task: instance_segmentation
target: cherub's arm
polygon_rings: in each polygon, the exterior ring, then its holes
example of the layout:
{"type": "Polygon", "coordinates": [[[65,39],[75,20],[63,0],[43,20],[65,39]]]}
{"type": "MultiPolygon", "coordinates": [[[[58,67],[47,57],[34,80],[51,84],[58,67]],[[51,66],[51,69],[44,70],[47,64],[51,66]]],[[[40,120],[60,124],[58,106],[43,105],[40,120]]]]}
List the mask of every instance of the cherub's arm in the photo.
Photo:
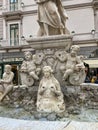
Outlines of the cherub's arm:
{"type": "Polygon", "coordinates": [[[27,66],[26,61],[23,61],[22,65],[21,66],[20,72],[27,72],[27,66]]]}
{"type": "Polygon", "coordinates": [[[83,61],[81,60],[79,56],[78,55],[77,60],[76,68],[85,69],[85,67],[83,61]]]}

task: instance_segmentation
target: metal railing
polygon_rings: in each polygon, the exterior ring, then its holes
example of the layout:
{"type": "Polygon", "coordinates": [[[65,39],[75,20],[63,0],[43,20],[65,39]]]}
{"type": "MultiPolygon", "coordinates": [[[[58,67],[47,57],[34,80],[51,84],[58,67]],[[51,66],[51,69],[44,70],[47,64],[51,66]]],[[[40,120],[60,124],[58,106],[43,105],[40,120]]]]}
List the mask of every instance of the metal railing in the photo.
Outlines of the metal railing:
{"type": "Polygon", "coordinates": [[[25,39],[20,39],[12,40],[11,38],[10,42],[7,38],[6,40],[0,40],[0,45],[1,47],[6,46],[16,46],[23,45],[27,45],[27,43],[25,39]]]}
{"type": "Polygon", "coordinates": [[[10,3],[12,4],[7,4],[2,6],[2,11],[5,12],[11,12],[21,10],[21,4],[19,3],[10,3]]]}
{"type": "Polygon", "coordinates": [[[73,40],[78,40],[76,41],[81,40],[97,40],[98,38],[98,32],[95,32],[91,33],[93,32],[85,33],[74,33],[76,32],[72,33],[73,37],[73,40]]]}
{"type": "Polygon", "coordinates": [[[32,7],[32,9],[36,7],[38,5],[36,3],[30,4],[25,4],[22,2],[20,3],[15,3],[7,4],[2,6],[2,11],[4,12],[8,12],[19,11],[23,11],[24,9],[24,8],[28,7],[32,7]]]}

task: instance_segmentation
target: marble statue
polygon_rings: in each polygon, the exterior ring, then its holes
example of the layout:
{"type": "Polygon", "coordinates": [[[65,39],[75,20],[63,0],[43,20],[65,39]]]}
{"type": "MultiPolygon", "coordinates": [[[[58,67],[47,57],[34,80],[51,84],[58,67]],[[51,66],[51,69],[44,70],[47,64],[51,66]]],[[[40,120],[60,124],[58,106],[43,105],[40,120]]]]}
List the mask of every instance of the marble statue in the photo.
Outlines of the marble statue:
{"type": "Polygon", "coordinates": [[[69,34],[69,31],[67,29],[65,24],[67,19],[68,19],[68,18],[67,14],[62,5],[61,0],[52,1],[50,0],[36,0],[36,1],[38,5],[38,21],[40,28],[38,32],[38,36],[43,36],[54,35],[65,34],[69,34]]]}
{"type": "Polygon", "coordinates": [[[0,79],[0,90],[1,94],[0,101],[2,101],[12,89],[13,87],[13,82],[14,74],[11,70],[11,66],[9,65],[5,65],[5,71],[3,75],[3,79],[0,79]]]}
{"type": "Polygon", "coordinates": [[[66,64],[60,67],[60,68],[63,73],[64,71],[63,80],[68,81],[73,85],[78,85],[83,82],[83,81],[85,78],[85,67],[83,63],[82,57],[81,56],[77,56],[77,54],[79,50],[80,49],[78,45],[73,45],[71,48],[71,52],[69,53],[64,53],[67,55],[64,57],[65,63],[66,64]]]}
{"type": "Polygon", "coordinates": [[[38,74],[39,75],[41,69],[39,68],[37,68],[36,64],[34,59],[35,59],[36,56],[35,55],[31,55],[33,54],[29,51],[28,51],[24,53],[25,55],[25,59],[22,64],[21,66],[20,73],[21,71],[21,75],[22,85],[31,86],[33,85],[35,80],[37,80],[35,81],[39,80],[38,74]]]}
{"type": "Polygon", "coordinates": [[[52,68],[49,66],[44,66],[43,69],[43,77],[41,81],[40,82],[38,90],[37,101],[37,111],[42,112],[47,112],[51,113],[52,112],[60,113],[65,111],[65,104],[63,99],[63,95],[61,91],[60,85],[57,79],[54,77],[52,68]]]}

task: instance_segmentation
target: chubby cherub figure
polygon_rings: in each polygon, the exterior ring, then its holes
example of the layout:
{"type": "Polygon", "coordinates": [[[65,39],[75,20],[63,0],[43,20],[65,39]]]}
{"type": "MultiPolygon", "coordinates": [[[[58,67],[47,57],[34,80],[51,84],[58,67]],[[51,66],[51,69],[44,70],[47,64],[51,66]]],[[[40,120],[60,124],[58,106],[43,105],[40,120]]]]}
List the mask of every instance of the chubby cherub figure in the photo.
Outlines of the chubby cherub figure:
{"type": "Polygon", "coordinates": [[[67,79],[72,73],[76,71],[80,71],[81,69],[85,69],[84,65],[82,61],[78,55],[77,57],[77,54],[79,50],[80,49],[78,45],[74,45],[71,47],[71,51],[68,55],[67,53],[66,59],[66,63],[65,68],[61,68],[63,72],[63,70],[65,70],[64,73],[63,80],[67,80],[67,79]]]}
{"type": "Polygon", "coordinates": [[[40,72],[40,69],[38,68],[37,67],[34,59],[36,58],[34,56],[36,55],[31,55],[33,54],[29,51],[28,51],[24,53],[25,57],[25,59],[22,64],[21,67],[21,68],[20,72],[26,74],[27,78],[23,79],[23,83],[24,84],[26,84],[26,82],[24,80],[28,80],[27,81],[27,85],[29,86],[33,85],[34,81],[35,80],[39,80],[39,77],[38,76],[40,72]],[[31,81],[31,83],[28,82],[31,81]],[[29,75],[29,79],[28,77],[29,75]]]}
{"type": "Polygon", "coordinates": [[[2,101],[5,97],[5,95],[6,97],[8,93],[12,90],[13,86],[13,82],[14,74],[11,70],[11,66],[9,65],[5,65],[5,71],[3,75],[3,79],[0,79],[0,91],[2,94],[1,98],[0,96],[0,101],[2,101]]]}
{"type": "Polygon", "coordinates": [[[39,78],[36,73],[36,64],[34,62],[33,58],[32,53],[28,51],[29,52],[25,52],[25,61],[23,61],[21,68],[21,72],[26,72],[27,73],[36,80],[40,79],[39,78]]]}

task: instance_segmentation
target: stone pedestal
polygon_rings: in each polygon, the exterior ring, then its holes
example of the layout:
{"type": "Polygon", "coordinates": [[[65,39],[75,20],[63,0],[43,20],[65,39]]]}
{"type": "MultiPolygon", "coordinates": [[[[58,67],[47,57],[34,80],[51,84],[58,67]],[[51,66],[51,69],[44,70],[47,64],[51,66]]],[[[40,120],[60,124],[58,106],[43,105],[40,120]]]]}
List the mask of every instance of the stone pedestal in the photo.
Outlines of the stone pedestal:
{"type": "Polygon", "coordinates": [[[62,48],[66,50],[70,50],[69,49],[72,43],[72,36],[70,35],[56,35],[54,36],[46,36],[42,37],[32,38],[27,39],[27,41],[32,48],[37,50],[41,50],[45,49],[49,48],[47,49],[52,48],[58,49],[62,48]]]}

